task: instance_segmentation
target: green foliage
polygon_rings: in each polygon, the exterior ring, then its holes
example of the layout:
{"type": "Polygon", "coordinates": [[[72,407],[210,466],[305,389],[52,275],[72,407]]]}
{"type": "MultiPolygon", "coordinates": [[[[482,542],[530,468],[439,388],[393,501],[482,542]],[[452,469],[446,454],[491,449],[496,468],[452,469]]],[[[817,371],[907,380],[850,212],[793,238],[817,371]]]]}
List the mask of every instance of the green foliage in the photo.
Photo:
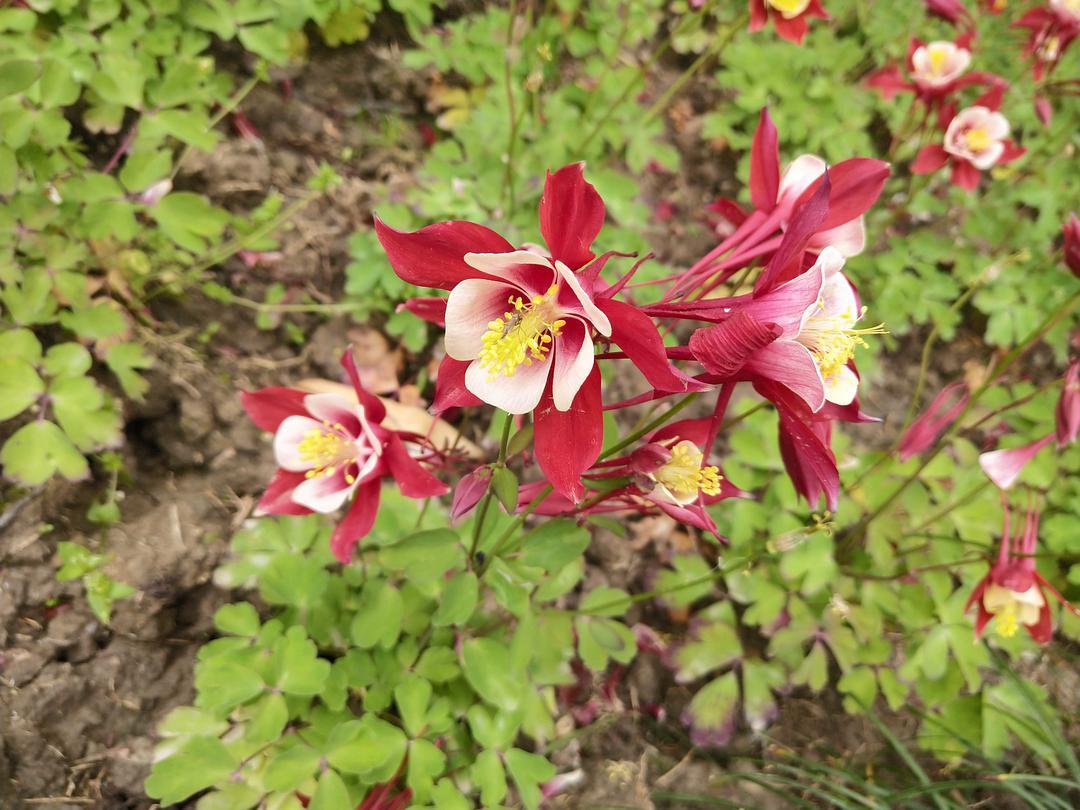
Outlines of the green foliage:
{"type": "Polygon", "coordinates": [[[70,542],[61,542],[58,547],[58,554],[61,564],[55,576],[60,581],[81,580],[84,586],[88,603],[99,620],[105,624],[109,622],[113,606],[117,600],[127,598],[135,593],[135,589],[113,579],[101,569],[107,559],[102,555],[93,553],[84,547],[70,542]]]}

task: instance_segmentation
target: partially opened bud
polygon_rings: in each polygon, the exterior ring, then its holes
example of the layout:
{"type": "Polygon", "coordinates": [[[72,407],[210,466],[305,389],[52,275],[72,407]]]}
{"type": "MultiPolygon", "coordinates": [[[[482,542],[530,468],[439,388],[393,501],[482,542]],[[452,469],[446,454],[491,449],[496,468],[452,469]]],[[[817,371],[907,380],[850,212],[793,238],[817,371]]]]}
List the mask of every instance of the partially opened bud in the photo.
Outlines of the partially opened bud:
{"type": "Polygon", "coordinates": [[[1026,465],[1039,452],[1053,441],[1055,434],[1051,434],[1030,444],[1014,448],[1003,449],[981,454],[979,458],[979,463],[984,472],[996,486],[1003,490],[1007,489],[1013,485],[1026,465]]]}
{"type": "Polygon", "coordinates": [[[904,461],[929,449],[957,418],[967,405],[970,396],[966,384],[959,382],[948,385],[939,392],[925,412],[915,421],[904,435],[899,446],[900,460],[904,461]]]}
{"type": "Polygon", "coordinates": [[[1080,220],[1074,212],[1063,227],[1065,263],[1073,274],[1080,278],[1080,220]]]}
{"type": "Polygon", "coordinates": [[[1074,360],[1065,374],[1063,388],[1056,407],[1056,433],[1057,445],[1059,449],[1075,442],[1080,431],[1080,360],[1074,360]]]}
{"type": "Polygon", "coordinates": [[[472,510],[487,490],[491,481],[491,471],[487,466],[479,467],[462,477],[455,489],[450,512],[450,519],[455,522],[472,510]]]}
{"type": "Polygon", "coordinates": [[[955,25],[962,23],[969,17],[968,11],[960,0],[925,0],[926,10],[928,14],[941,18],[955,25]]]}

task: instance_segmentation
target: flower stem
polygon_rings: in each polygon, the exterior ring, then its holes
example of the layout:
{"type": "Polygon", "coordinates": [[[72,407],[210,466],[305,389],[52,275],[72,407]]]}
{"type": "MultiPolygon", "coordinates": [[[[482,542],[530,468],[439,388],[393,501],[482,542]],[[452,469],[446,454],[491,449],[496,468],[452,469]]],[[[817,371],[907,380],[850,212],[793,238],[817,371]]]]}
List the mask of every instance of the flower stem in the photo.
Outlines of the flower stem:
{"type": "Polygon", "coordinates": [[[700,395],[697,391],[688,394],[671,408],[658,416],[641,428],[633,432],[600,454],[598,460],[602,460],[610,457],[667,422],[675,415],[685,409],[700,395]]]}
{"type": "MultiPolygon", "coordinates": [[[[478,509],[477,517],[473,529],[473,533],[468,556],[469,564],[471,565],[483,536],[484,523],[494,495],[492,484],[489,479],[489,484],[478,509]]],[[[514,420],[510,414],[506,413],[503,425],[497,461],[495,467],[504,467],[510,435],[514,420]]]]}

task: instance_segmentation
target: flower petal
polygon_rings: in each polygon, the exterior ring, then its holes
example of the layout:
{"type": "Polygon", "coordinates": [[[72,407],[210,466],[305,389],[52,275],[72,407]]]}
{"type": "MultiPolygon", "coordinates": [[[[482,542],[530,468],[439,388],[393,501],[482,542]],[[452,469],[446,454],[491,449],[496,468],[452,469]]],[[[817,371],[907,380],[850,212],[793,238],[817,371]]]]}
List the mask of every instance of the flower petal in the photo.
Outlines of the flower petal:
{"type": "Polygon", "coordinates": [[[281,423],[290,416],[304,414],[305,410],[303,404],[305,392],[283,387],[268,387],[252,392],[242,391],[240,395],[241,404],[252,420],[261,430],[272,433],[276,432],[281,423]]]}
{"type": "Polygon", "coordinates": [[[541,470],[556,492],[576,503],[583,497],[585,491],[580,477],[598,458],[603,442],[603,420],[601,396],[601,379],[596,364],[568,410],[559,411],[549,395],[545,396],[534,414],[534,452],[541,470]]]}
{"type": "Polygon", "coordinates": [[[910,167],[913,174],[928,174],[936,172],[942,168],[949,161],[949,154],[940,144],[924,146],[919,152],[910,167]]]}
{"type": "Polygon", "coordinates": [[[798,275],[803,255],[811,238],[820,230],[829,212],[831,183],[828,172],[807,191],[816,188],[809,196],[805,193],[795,205],[782,240],[770,261],[755,283],[754,294],[759,295],[798,275]]]}
{"type": "Polygon", "coordinates": [[[295,502],[313,511],[325,514],[333,512],[340,508],[351,495],[358,485],[356,481],[350,484],[346,478],[346,470],[351,465],[341,465],[332,475],[310,477],[295,488],[292,497],[295,502]]]}
{"type": "Polygon", "coordinates": [[[781,204],[794,204],[807,188],[824,175],[828,167],[824,159],[816,155],[810,154],[803,154],[791,161],[785,169],[779,184],[777,199],[781,204]]]}
{"type": "Polygon", "coordinates": [[[576,302],[581,308],[582,313],[589,322],[605,337],[611,337],[612,328],[607,316],[599,308],[582,286],[580,280],[563,262],[556,260],[555,266],[560,278],[572,293],[576,302]]]}
{"type": "Polygon", "coordinates": [[[550,288],[556,277],[552,263],[545,257],[536,252],[528,250],[518,250],[502,253],[467,253],[464,260],[472,267],[495,279],[508,281],[526,292],[528,297],[543,294],[550,288]]]}
{"type": "MultiPolygon", "coordinates": [[[[757,295],[739,309],[759,321],[776,324],[782,328],[786,336],[793,337],[801,330],[808,313],[816,306],[822,292],[826,267],[819,256],[813,266],[794,278],[766,292],[757,295]]],[[[826,257],[826,262],[831,261],[831,254],[826,257]]]]}
{"type": "Polygon", "coordinates": [[[369,424],[380,425],[386,415],[386,409],[384,403],[376,396],[367,391],[362,385],[351,346],[342,354],[341,363],[352,385],[358,401],[363,410],[363,416],[369,424]]]}
{"type": "Polygon", "coordinates": [[[597,306],[604,312],[611,326],[610,337],[624,351],[653,387],[659,390],[680,392],[688,389],[688,378],[673,367],[668,360],[663,341],[652,319],[632,305],[611,299],[598,300],[597,306]]]}
{"type": "Polygon", "coordinates": [[[357,405],[350,402],[339,394],[333,393],[308,394],[304,399],[304,407],[312,418],[321,422],[327,422],[331,424],[339,423],[350,436],[357,437],[360,433],[360,421],[357,415],[357,405]]]}
{"type": "Polygon", "coordinates": [[[384,458],[391,476],[395,479],[402,494],[411,498],[425,498],[441,496],[449,491],[448,486],[434,476],[410,455],[404,443],[397,434],[392,433],[385,446],[384,458]]]}
{"type": "Polygon", "coordinates": [[[424,287],[431,287],[450,290],[462,280],[476,277],[477,272],[464,261],[465,254],[472,252],[489,252],[493,253],[513,251],[513,246],[497,233],[483,226],[468,221],[450,221],[433,224],[413,232],[400,231],[390,227],[375,216],[374,223],[376,234],[398,276],[409,283],[424,287]]]}
{"type": "Polygon", "coordinates": [[[737,310],[733,316],[714,326],[698,329],[689,339],[689,347],[694,356],[709,373],[718,375],[722,379],[732,378],[739,373],[754,354],[780,337],[783,329],[776,324],[759,321],[743,310],[737,310]]]}
{"type": "Polygon", "coordinates": [[[543,361],[534,361],[529,365],[520,365],[512,376],[498,375],[492,378],[488,370],[481,367],[477,360],[470,363],[465,373],[464,382],[467,390],[484,402],[512,414],[525,414],[535,409],[543,394],[549,378],[552,361],[552,353],[548,352],[543,361]]]}
{"type": "Polygon", "coordinates": [[[845,258],[856,256],[862,253],[865,248],[866,241],[865,218],[861,216],[847,223],[825,231],[820,231],[812,237],[808,244],[811,249],[820,249],[824,247],[833,247],[845,258]]]}
{"type": "Polygon", "coordinates": [[[348,564],[352,557],[353,549],[370,531],[376,519],[381,492],[381,479],[374,479],[357,488],[355,498],[343,519],[337,524],[330,538],[331,551],[342,564],[348,564]]]}
{"type": "Polygon", "coordinates": [[[304,473],[278,469],[266,488],[256,507],[254,514],[258,516],[265,515],[303,515],[310,514],[311,510],[299,504],[292,500],[292,494],[296,487],[306,480],[304,473]]]}
{"type": "Polygon", "coordinates": [[[437,374],[434,399],[431,409],[435,414],[440,414],[453,407],[474,407],[479,405],[483,402],[466,388],[465,377],[469,362],[456,360],[446,355],[441,362],[437,374]]]}
{"type": "Polygon", "coordinates": [[[823,379],[810,351],[804,345],[792,340],[780,340],[762,348],[751,357],[746,365],[746,370],[755,376],[782,384],[802,399],[810,410],[815,412],[821,409],[827,397],[826,383],[823,379]]]}
{"type": "Polygon", "coordinates": [[[605,210],[603,201],[592,185],[585,180],[583,175],[584,163],[575,163],[562,168],[553,174],[548,172],[539,206],[540,229],[553,258],[561,261],[576,271],[593,259],[594,255],[590,247],[604,224],[605,210]]]}
{"type": "Polygon", "coordinates": [[[299,445],[310,431],[320,431],[324,428],[321,423],[309,416],[294,415],[287,418],[280,425],[274,437],[273,446],[275,461],[280,469],[296,472],[302,472],[313,469],[316,465],[309,461],[303,460],[299,451],[299,445]]]}
{"type": "Polygon", "coordinates": [[[477,358],[483,346],[483,336],[488,330],[489,324],[513,309],[509,299],[517,297],[526,297],[520,289],[504,282],[484,279],[470,279],[460,283],[450,292],[446,312],[447,325],[445,337],[445,346],[447,355],[457,360],[468,361],[477,358]]]}
{"type": "Polygon", "coordinates": [[[593,368],[595,361],[595,354],[588,327],[579,318],[569,317],[559,336],[554,339],[554,369],[552,381],[552,399],[557,410],[564,411],[569,409],[581,386],[593,368]]]}
{"type": "Polygon", "coordinates": [[[757,210],[770,211],[775,206],[780,195],[778,134],[767,108],[763,108],[760,113],[758,126],[755,132],[751,148],[750,159],[749,184],[752,204],[757,210]]]}
{"type": "Polygon", "coordinates": [[[831,403],[842,406],[851,404],[857,395],[859,379],[848,366],[843,366],[833,375],[823,378],[824,382],[825,397],[831,403]]]}
{"type": "Polygon", "coordinates": [[[1026,465],[1037,454],[1054,440],[1054,433],[1031,443],[1018,447],[998,450],[981,454],[979,458],[980,467],[996,486],[1003,490],[1010,488],[1015,482],[1026,465]]]}

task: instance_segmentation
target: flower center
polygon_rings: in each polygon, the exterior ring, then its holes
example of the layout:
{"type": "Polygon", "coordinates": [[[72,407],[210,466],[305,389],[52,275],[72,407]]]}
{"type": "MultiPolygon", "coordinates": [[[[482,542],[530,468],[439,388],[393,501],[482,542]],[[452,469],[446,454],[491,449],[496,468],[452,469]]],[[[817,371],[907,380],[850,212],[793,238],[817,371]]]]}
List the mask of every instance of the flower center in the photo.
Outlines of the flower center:
{"type": "Polygon", "coordinates": [[[780,12],[787,20],[793,18],[804,12],[810,4],[810,0],[767,0],[768,5],[780,12]]]}
{"type": "MultiPolygon", "coordinates": [[[[1056,35],[1052,35],[1045,38],[1037,50],[1037,55],[1041,61],[1048,62],[1056,62],[1061,53],[1061,38],[1056,35]]],[[[1080,9],[1076,13],[1080,18],[1080,9]]]]}
{"type": "Polygon", "coordinates": [[[941,48],[929,48],[930,70],[935,75],[940,75],[944,73],[948,56],[947,52],[941,48]]]}
{"type": "Polygon", "coordinates": [[[1040,613],[1045,601],[1040,591],[1034,586],[1023,592],[1017,592],[996,584],[990,584],[983,598],[983,604],[986,610],[994,616],[996,629],[999,635],[1005,638],[1009,638],[1015,635],[1020,625],[1033,625],[1038,622],[1040,613]]]}
{"type": "Polygon", "coordinates": [[[655,479],[664,486],[680,501],[688,501],[697,497],[699,491],[709,495],[719,494],[721,478],[717,466],[701,466],[705,456],[696,445],[686,439],[671,448],[672,457],[654,473],[655,479]]]}
{"type": "Polygon", "coordinates": [[[864,328],[853,328],[858,318],[839,316],[812,316],[798,336],[798,340],[809,349],[823,377],[828,378],[835,376],[853,357],[857,347],[868,345],[864,339],[866,335],[888,334],[882,325],[864,328]]]}
{"type": "MultiPolygon", "coordinates": [[[[346,436],[344,427],[339,423],[332,424],[324,421],[321,428],[313,428],[307,431],[297,446],[297,451],[302,462],[312,465],[312,469],[305,472],[305,478],[329,477],[335,474],[339,464],[357,460],[357,450],[355,442],[346,436]]],[[[346,474],[347,483],[352,484],[356,480],[353,476],[346,474]]]]}
{"type": "Polygon", "coordinates": [[[511,295],[507,303],[512,307],[499,318],[489,323],[487,331],[482,337],[482,348],[478,356],[480,366],[488,371],[490,380],[502,375],[511,377],[520,366],[543,361],[550,350],[553,339],[559,335],[566,321],[557,317],[559,313],[555,300],[558,293],[558,285],[554,284],[542,295],[537,295],[527,302],[521,297],[511,295]]]}
{"type": "Polygon", "coordinates": [[[993,144],[993,140],[984,128],[973,128],[964,133],[964,137],[965,143],[968,149],[975,153],[983,152],[993,144]]]}

